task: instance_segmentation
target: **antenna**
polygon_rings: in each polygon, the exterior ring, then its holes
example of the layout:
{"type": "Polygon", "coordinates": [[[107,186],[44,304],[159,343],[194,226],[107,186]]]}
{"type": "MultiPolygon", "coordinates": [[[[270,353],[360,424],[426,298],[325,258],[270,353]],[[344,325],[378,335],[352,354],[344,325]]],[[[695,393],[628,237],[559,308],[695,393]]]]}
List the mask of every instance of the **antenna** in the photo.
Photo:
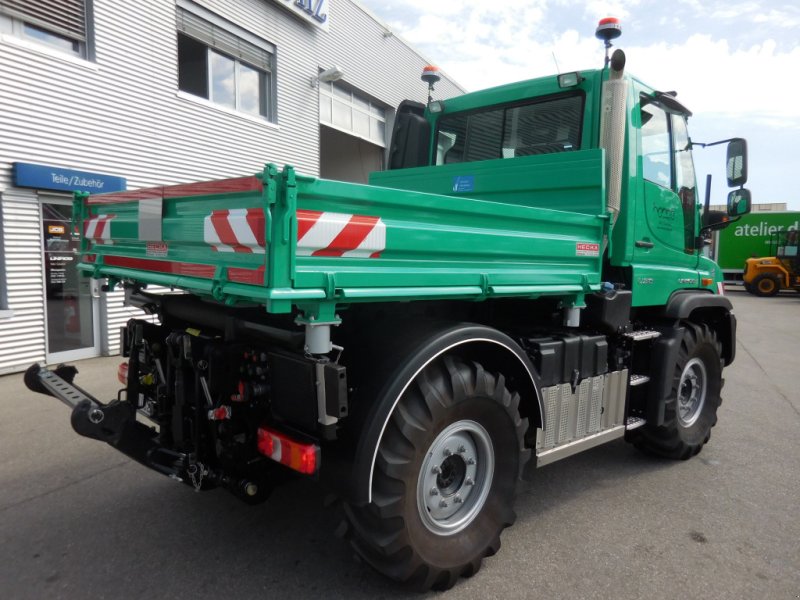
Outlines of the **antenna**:
{"type": "Polygon", "coordinates": [[[609,54],[609,49],[612,47],[611,40],[618,38],[622,33],[621,25],[618,18],[612,17],[608,17],[600,20],[596,29],[596,37],[604,41],[605,49],[605,58],[604,67],[608,67],[610,61],[609,54]]]}
{"type": "Polygon", "coordinates": [[[561,73],[560,68],[554,51],[551,51],[552,56],[556,67],[557,73],[559,76],[561,73]]]}

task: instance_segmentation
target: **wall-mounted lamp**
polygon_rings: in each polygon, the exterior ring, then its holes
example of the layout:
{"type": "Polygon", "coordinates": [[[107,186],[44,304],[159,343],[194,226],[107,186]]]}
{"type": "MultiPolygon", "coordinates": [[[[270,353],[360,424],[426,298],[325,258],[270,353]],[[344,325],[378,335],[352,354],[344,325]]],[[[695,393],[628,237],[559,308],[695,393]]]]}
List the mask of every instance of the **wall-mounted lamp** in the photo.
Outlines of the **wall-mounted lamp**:
{"type": "Polygon", "coordinates": [[[340,66],[333,66],[321,72],[316,76],[311,78],[311,88],[318,88],[320,82],[331,82],[341,80],[344,76],[344,72],[340,66]]]}

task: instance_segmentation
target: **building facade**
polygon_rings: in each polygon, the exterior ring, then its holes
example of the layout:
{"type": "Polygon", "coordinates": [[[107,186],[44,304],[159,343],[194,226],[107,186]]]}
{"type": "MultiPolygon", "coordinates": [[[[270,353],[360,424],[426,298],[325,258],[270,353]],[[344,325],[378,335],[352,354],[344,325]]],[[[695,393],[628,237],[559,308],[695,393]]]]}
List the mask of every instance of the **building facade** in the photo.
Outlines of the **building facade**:
{"type": "MultiPolygon", "coordinates": [[[[72,189],[101,192],[238,176],[259,172],[265,163],[293,164],[301,173],[364,183],[369,172],[383,168],[395,108],[403,98],[424,101],[428,92],[419,77],[427,61],[354,0],[77,0],[0,0],[0,272],[0,374],[23,370],[34,361],[52,363],[118,352],[118,327],[139,311],[123,306],[121,292],[102,293],[98,284],[75,272],[76,233],[70,228],[72,189]]],[[[437,87],[437,98],[451,97],[464,91],[445,75],[437,87]]]]}

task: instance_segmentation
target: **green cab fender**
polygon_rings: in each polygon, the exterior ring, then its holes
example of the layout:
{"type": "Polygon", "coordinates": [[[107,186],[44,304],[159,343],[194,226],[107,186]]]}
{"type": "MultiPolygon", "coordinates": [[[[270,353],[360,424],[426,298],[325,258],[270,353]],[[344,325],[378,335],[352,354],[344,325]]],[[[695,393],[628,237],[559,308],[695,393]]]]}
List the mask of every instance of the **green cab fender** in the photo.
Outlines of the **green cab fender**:
{"type": "Polygon", "coordinates": [[[369,380],[359,389],[360,416],[355,415],[358,424],[355,429],[358,437],[349,475],[349,486],[337,486],[350,502],[356,504],[370,503],[372,496],[372,481],[379,445],[394,410],[407,388],[427,365],[446,355],[457,355],[463,359],[479,362],[489,371],[498,373],[504,377],[509,388],[521,395],[520,410],[530,421],[532,428],[542,423],[543,411],[538,376],[528,356],[512,338],[493,328],[469,323],[422,322],[407,326],[391,338],[391,344],[370,366],[369,380]]]}
{"type": "Polygon", "coordinates": [[[680,290],[673,293],[658,316],[658,322],[650,325],[661,333],[660,337],[653,342],[646,420],[650,423],[659,426],[664,424],[666,402],[670,396],[674,377],[674,371],[685,330],[684,323],[688,321],[709,326],[715,333],[722,346],[722,359],[726,366],[733,362],[735,355],[736,318],[732,311],[733,307],[731,301],[726,297],[707,292],[694,290],[680,290]]]}
{"type": "Polygon", "coordinates": [[[722,345],[722,356],[725,366],[731,365],[735,358],[737,321],[733,312],[733,306],[729,298],[708,291],[686,290],[678,290],[671,295],[665,306],[664,315],[667,319],[687,320],[699,323],[706,323],[716,334],[722,345]]]}

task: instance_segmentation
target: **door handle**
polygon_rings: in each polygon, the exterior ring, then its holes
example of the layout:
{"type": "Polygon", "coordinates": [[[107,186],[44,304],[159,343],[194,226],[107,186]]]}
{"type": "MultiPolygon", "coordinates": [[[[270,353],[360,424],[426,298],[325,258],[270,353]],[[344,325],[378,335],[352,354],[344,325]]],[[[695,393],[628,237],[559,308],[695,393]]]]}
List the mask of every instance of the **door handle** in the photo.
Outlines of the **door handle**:
{"type": "Polygon", "coordinates": [[[651,242],[643,240],[639,240],[635,242],[635,246],[641,248],[645,248],[649,249],[654,247],[654,244],[651,242]]]}

